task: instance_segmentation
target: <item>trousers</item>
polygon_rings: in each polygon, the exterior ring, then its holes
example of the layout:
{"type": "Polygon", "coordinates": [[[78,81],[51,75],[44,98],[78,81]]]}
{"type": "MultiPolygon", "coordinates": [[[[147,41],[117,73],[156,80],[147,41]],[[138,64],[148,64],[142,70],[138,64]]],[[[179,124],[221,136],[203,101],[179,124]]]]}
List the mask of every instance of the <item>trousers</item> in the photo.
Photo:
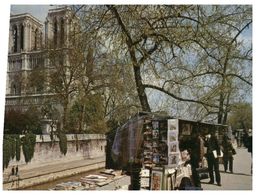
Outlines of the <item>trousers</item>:
{"type": "Polygon", "coordinates": [[[213,154],[208,154],[207,158],[208,166],[209,174],[211,183],[212,182],[214,182],[214,176],[213,172],[215,172],[215,174],[216,182],[219,183],[221,182],[221,179],[219,169],[219,160],[218,158],[214,158],[213,154]]]}

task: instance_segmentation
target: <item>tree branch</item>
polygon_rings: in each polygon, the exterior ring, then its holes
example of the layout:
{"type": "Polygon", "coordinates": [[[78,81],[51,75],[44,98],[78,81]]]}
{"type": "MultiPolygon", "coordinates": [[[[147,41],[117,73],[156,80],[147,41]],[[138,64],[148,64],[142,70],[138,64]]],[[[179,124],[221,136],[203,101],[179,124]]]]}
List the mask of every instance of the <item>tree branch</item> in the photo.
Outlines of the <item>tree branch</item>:
{"type": "Polygon", "coordinates": [[[149,88],[157,90],[162,92],[172,97],[177,100],[182,101],[195,103],[203,105],[204,107],[208,106],[209,107],[215,107],[217,108],[218,106],[213,105],[197,100],[190,99],[179,97],[172,93],[168,91],[163,88],[156,86],[148,84],[144,84],[144,85],[145,88],[149,88]]]}

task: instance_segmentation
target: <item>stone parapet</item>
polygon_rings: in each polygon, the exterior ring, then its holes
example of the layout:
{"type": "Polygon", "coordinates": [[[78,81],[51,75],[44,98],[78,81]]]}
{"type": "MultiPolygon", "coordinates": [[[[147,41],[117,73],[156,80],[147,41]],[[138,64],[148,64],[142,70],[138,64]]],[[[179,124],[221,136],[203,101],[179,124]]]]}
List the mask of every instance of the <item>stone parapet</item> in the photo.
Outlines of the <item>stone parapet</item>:
{"type": "Polygon", "coordinates": [[[53,141],[51,140],[50,135],[36,135],[36,144],[34,149],[34,153],[33,157],[30,162],[27,163],[26,164],[22,149],[21,147],[21,157],[19,161],[17,161],[14,159],[10,161],[9,166],[4,172],[10,172],[11,167],[18,165],[25,169],[29,169],[33,167],[40,167],[45,165],[54,164],[60,162],[68,162],[76,160],[80,160],[84,159],[84,160],[102,157],[105,157],[106,153],[105,154],[106,140],[106,136],[102,134],[67,134],[67,151],[66,155],[62,154],[60,151],[59,143],[59,139],[55,135],[53,141]]]}
{"type": "MultiPolygon", "coordinates": [[[[67,140],[68,141],[81,141],[86,140],[84,141],[89,140],[105,140],[106,138],[106,136],[102,134],[66,134],[67,140]]],[[[51,142],[52,140],[51,141],[50,135],[37,135],[36,138],[36,142],[51,142]]],[[[55,141],[59,141],[59,138],[55,135],[54,134],[53,140],[55,141]]]]}

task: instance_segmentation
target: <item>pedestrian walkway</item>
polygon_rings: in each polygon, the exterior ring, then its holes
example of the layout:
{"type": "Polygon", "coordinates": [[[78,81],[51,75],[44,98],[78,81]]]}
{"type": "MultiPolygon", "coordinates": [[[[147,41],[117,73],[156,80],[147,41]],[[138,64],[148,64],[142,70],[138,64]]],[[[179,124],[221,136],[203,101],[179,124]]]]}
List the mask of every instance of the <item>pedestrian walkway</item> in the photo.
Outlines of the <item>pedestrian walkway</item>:
{"type": "Polygon", "coordinates": [[[234,167],[233,169],[234,173],[232,174],[228,172],[224,172],[224,168],[223,164],[220,164],[221,178],[221,180],[222,186],[218,186],[215,184],[208,184],[209,179],[203,180],[202,181],[202,186],[203,190],[252,190],[252,184],[251,163],[251,154],[247,152],[247,148],[238,148],[236,149],[237,153],[234,157],[234,167]]]}
{"type": "MultiPolygon", "coordinates": [[[[251,164],[251,154],[247,152],[247,149],[243,148],[239,148],[235,150],[237,151],[237,153],[234,157],[234,173],[232,174],[228,172],[226,173],[224,172],[224,168],[223,164],[220,164],[221,176],[221,180],[222,186],[218,186],[215,184],[208,184],[209,180],[209,179],[202,180],[202,187],[204,191],[213,190],[213,191],[220,190],[252,190],[252,185],[251,164]]],[[[117,188],[120,190],[128,190],[128,186],[130,183],[130,178],[129,176],[125,176],[125,177],[110,184],[106,186],[97,188],[97,190],[116,190],[117,188]]]]}

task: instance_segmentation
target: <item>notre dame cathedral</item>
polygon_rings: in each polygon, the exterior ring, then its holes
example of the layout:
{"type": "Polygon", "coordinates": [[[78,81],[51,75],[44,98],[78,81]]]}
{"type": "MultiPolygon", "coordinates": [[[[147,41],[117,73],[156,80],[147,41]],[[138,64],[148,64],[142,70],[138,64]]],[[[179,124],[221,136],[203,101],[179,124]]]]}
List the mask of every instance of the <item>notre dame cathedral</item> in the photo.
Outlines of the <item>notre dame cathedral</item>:
{"type": "MultiPolygon", "coordinates": [[[[39,107],[44,105],[46,101],[54,95],[47,90],[46,79],[43,80],[35,85],[28,79],[29,75],[37,68],[49,69],[48,59],[46,57],[46,52],[47,48],[50,44],[55,46],[55,48],[63,48],[69,46],[69,34],[77,23],[77,19],[68,7],[61,7],[49,10],[44,24],[32,15],[27,13],[23,13],[10,16],[9,37],[8,62],[6,80],[6,95],[5,108],[6,110],[15,109],[25,110],[32,105],[39,107]]],[[[45,76],[47,78],[47,70],[45,76]]]]}

